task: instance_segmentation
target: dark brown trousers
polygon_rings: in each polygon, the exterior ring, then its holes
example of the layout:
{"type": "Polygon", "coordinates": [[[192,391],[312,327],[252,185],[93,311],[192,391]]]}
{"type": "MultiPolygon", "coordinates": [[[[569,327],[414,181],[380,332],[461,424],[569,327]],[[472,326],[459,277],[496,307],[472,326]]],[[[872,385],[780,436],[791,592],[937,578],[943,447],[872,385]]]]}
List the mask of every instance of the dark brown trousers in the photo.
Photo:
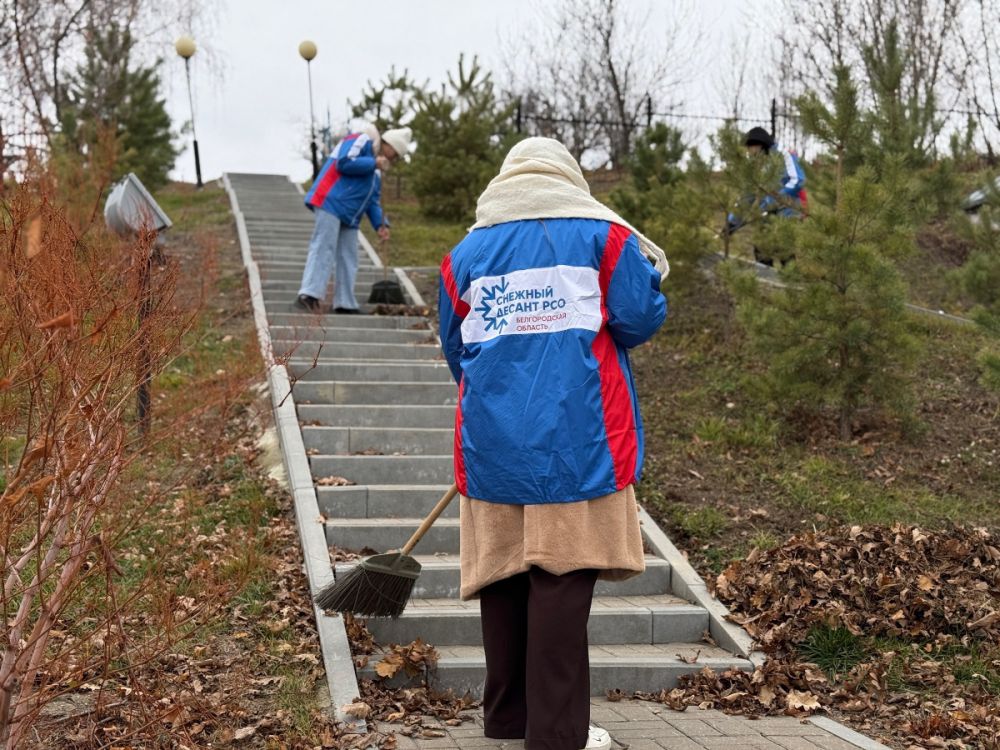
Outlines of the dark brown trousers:
{"type": "Polygon", "coordinates": [[[484,587],[480,593],[481,615],[487,672],[483,700],[486,737],[500,739],[525,739],[526,750],[580,750],[586,746],[590,712],[590,694],[587,625],[598,571],[581,569],[558,577],[535,566],[528,571],[484,587]]]}

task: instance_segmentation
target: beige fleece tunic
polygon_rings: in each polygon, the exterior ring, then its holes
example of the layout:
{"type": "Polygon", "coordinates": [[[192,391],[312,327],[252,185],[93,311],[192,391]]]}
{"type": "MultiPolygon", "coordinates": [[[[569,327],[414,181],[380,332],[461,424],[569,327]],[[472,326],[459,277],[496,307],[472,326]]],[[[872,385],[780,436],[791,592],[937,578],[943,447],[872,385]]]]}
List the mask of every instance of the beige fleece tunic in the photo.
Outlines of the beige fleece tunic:
{"type": "Polygon", "coordinates": [[[623,490],[598,498],[569,503],[518,505],[487,502],[460,496],[461,599],[474,598],[482,587],[537,566],[557,576],[578,569],[598,569],[602,580],[624,580],[644,571],[645,563],[637,506],[633,488],[631,484],[623,490]]]}

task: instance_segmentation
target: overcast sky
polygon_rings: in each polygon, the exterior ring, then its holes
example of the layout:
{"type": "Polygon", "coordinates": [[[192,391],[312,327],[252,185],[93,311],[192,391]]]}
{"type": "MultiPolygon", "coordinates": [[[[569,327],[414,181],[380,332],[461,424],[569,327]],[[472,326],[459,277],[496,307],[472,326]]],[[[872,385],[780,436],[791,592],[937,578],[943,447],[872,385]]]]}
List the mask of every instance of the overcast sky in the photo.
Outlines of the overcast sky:
{"type": "MultiPolygon", "coordinates": [[[[311,67],[317,120],[325,121],[328,107],[335,127],[347,119],[347,99],[357,99],[369,79],[380,80],[393,63],[400,70],[406,68],[418,80],[440,81],[462,53],[479,55],[488,66],[499,69],[501,34],[529,32],[540,0],[381,0],[371,3],[324,0],[214,0],[220,4],[210,29],[201,31],[200,50],[192,60],[197,131],[204,179],[215,179],[225,171],[274,172],[305,180],[312,170],[298,150],[307,143],[308,117],[307,65],[297,54],[298,43],[309,38],[317,44],[318,54],[311,67]]],[[[731,41],[754,25],[749,3],[732,0],[701,0],[686,32],[690,40],[702,34],[685,74],[684,111],[696,113],[727,111],[720,95],[720,63],[731,41]]],[[[176,124],[189,118],[182,62],[170,49],[164,51],[168,107],[176,124]]],[[[674,0],[624,0],[635,8],[652,8],[650,31],[652,40],[679,6],[674,0]]],[[[188,134],[173,177],[193,182],[194,164],[188,134]]],[[[690,122],[685,125],[694,130],[704,126],[690,122]]],[[[766,102],[761,102],[758,111],[766,112],[766,102]]]]}

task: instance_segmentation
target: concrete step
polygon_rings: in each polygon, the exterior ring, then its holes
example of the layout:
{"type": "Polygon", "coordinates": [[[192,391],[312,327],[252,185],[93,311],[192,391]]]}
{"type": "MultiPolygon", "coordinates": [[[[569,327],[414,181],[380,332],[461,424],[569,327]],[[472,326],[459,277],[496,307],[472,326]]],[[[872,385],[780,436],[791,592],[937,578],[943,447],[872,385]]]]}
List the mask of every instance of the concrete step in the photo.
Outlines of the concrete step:
{"type": "MultiPolygon", "coordinates": [[[[285,271],[298,269],[300,274],[304,268],[307,257],[308,247],[308,237],[305,240],[273,246],[263,246],[259,243],[252,243],[252,257],[262,268],[285,271]]],[[[365,254],[359,257],[358,267],[359,272],[381,270],[371,262],[365,254]]]]}
{"type": "Polygon", "coordinates": [[[360,405],[340,406],[303,404],[298,406],[299,421],[305,425],[359,427],[415,428],[440,428],[453,427],[455,419],[455,406],[383,406],[360,405]]]}
{"type": "MultiPolygon", "coordinates": [[[[301,281],[303,273],[303,265],[289,262],[287,263],[262,265],[258,264],[260,270],[262,281],[266,284],[273,282],[291,283],[296,284],[301,281]]],[[[391,280],[396,278],[394,271],[390,269],[388,273],[384,273],[383,269],[372,265],[359,266],[358,278],[366,277],[373,281],[381,280],[384,275],[391,280]]]]}
{"type": "MultiPolygon", "coordinates": [[[[301,285],[304,264],[289,264],[288,268],[275,269],[275,268],[260,269],[263,289],[270,291],[297,292],[301,285]]],[[[363,284],[370,285],[386,279],[391,280],[398,280],[393,271],[385,275],[382,270],[374,267],[359,269],[355,279],[355,284],[363,284]]],[[[332,289],[336,278],[335,274],[330,277],[328,292],[332,289]]]]}
{"type": "Polygon", "coordinates": [[[454,465],[452,455],[416,455],[394,456],[344,455],[321,455],[310,455],[309,460],[314,478],[333,476],[343,477],[360,485],[379,484],[450,484],[453,480],[454,465]]]}
{"type": "MultiPolygon", "coordinates": [[[[397,519],[380,519],[347,518],[343,519],[327,519],[325,528],[328,545],[357,552],[367,549],[383,552],[399,549],[404,545],[421,524],[423,518],[397,519]]],[[[422,554],[459,553],[459,518],[438,518],[421,540],[418,548],[422,554]]]]}
{"type": "Polygon", "coordinates": [[[320,342],[280,340],[272,340],[272,346],[275,357],[289,356],[298,359],[317,359],[321,361],[364,359],[374,363],[380,360],[444,360],[438,345],[425,344],[381,344],[377,343],[339,342],[326,343],[320,342]]]}
{"type": "MultiPolygon", "coordinates": [[[[261,270],[262,286],[263,290],[279,290],[286,291],[290,289],[296,291],[300,284],[302,276],[302,267],[299,267],[297,274],[294,268],[265,270],[261,270]],[[279,272],[283,275],[277,279],[273,274],[279,272]]],[[[355,280],[371,283],[385,279],[396,280],[394,272],[390,271],[386,274],[382,269],[371,266],[359,267],[355,280]]],[[[335,278],[335,273],[331,278],[335,278]]]]}
{"type": "MultiPolygon", "coordinates": [[[[270,326],[271,340],[329,342],[348,342],[398,344],[417,343],[437,343],[437,339],[429,329],[417,330],[385,328],[374,328],[370,326],[349,327],[343,326],[326,327],[318,320],[312,325],[282,326],[270,326]]],[[[363,316],[349,316],[353,318],[363,316]]]]}
{"type": "Polygon", "coordinates": [[[272,326],[319,326],[325,328],[369,328],[430,331],[428,318],[416,316],[356,315],[338,315],[327,311],[315,314],[301,311],[297,313],[270,313],[267,318],[272,326]]]}
{"type": "MultiPolygon", "coordinates": [[[[591,645],[624,644],[650,644],[684,642],[697,642],[709,627],[709,614],[704,608],[667,594],[646,596],[600,596],[593,599],[588,627],[588,640],[591,645]]],[[[377,618],[368,620],[368,627],[378,643],[408,643],[419,638],[429,643],[453,646],[477,646],[482,644],[479,600],[463,601],[453,598],[421,599],[411,599],[401,616],[397,618],[377,618]]]]}
{"type": "Polygon", "coordinates": [[[453,450],[454,432],[453,428],[407,428],[403,429],[381,428],[302,426],[302,435],[307,451],[330,455],[376,451],[381,454],[428,455],[448,455],[453,450]]]}
{"type": "Polygon", "coordinates": [[[375,382],[392,382],[396,381],[437,383],[442,382],[453,383],[451,372],[445,363],[434,361],[392,361],[388,360],[373,364],[363,360],[342,360],[334,362],[317,362],[293,358],[286,363],[286,367],[294,377],[304,380],[339,380],[375,382]]]}
{"type": "MultiPolygon", "coordinates": [[[[369,304],[368,300],[371,290],[371,285],[356,284],[353,290],[359,306],[360,313],[352,313],[350,318],[343,314],[334,313],[332,309],[332,292],[329,288],[324,298],[320,300],[321,311],[315,315],[342,317],[353,320],[366,316],[373,316],[377,305],[369,304]]],[[[293,292],[283,292],[273,290],[263,292],[263,297],[265,309],[269,316],[273,314],[286,314],[290,313],[301,314],[306,312],[296,304],[297,296],[297,290],[293,292]]],[[[407,305],[412,300],[404,293],[407,305]]]]}
{"type": "MultiPolygon", "coordinates": [[[[273,280],[267,275],[272,272],[282,272],[293,280],[296,274],[300,279],[306,262],[308,250],[308,239],[300,242],[286,243],[279,246],[265,247],[255,243],[253,249],[252,255],[261,272],[262,280],[273,280]]],[[[374,265],[366,254],[359,254],[358,267],[358,272],[362,274],[382,273],[381,267],[374,265]]],[[[289,281],[288,277],[275,280],[289,281]]]]}
{"type": "MultiPolygon", "coordinates": [[[[418,515],[426,516],[450,486],[442,485],[402,485],[397,484],[336,487],[316,487],[320,511],[330,519],[345,518],[411,518],[418,515]]],[[[455,499],[444,511],[443,518],[457,518],[459,514],[459,502],[455,499]]]]}
{"type": "MultiPolygon", "coordinates": [[[[635,645],[595,645],[590,648],[590,689],[593,696],[603,695],[612,690],[656,692],[676,687],[680,676],[699,671],[707,666],[717,672],[732,668],[753,671],[753,666],[748,660],[734,656],[716,646],[683,643],[635,645]]],[[[438,667],[428,676],[432,686],[441,690],[451,689],[460,695],[467,694],[477,699],[481,698],[485,675],[485,659],[480,646],[439,646],[437,648],[439,655],[438,667]]],[[[359,677],[372,679],[376,677],[374,667],[383,658],[379,652],[369,656],[366,665],[359,670],[359,677]]],[[[423,674],[408,679],[401,669],[390,685],[416,685],[424,679],[423,674]]]]}
{"type": "Polygon", "coordinates": [[[296,403],[326,404],[421,405],[457,405],[458,389],[453,383],[401,382],[383,382],[379,383],[359,382],[336,382],[310,380],[297,382],[293,387],[296,403]]]}
{"type": "MultiPolygon", "coordinates": [[[[457,599],[460,591],[460,564],[458,555],[441,554],[437,555],[413,555],[423,566],[412,595],[421,598],[440,598],[457,599]]],[[[661,558],[646,556],[646,571],[623,582],[599,581],[594,592],[599,596],[638,596],[662,594],[670,591],[671,570],[669,564],[661,558]]],[[[348,573],[357,563],[342,562],[334,566],[338,576],[348,573]]],[[[428,512],[434,503],[427,503],[428,512]]]]}

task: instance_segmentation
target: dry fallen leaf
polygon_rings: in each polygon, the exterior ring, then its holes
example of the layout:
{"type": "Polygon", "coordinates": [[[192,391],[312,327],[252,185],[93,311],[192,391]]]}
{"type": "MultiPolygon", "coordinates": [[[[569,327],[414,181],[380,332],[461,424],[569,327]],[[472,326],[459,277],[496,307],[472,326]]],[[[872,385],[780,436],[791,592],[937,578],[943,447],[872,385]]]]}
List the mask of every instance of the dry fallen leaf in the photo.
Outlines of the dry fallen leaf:
{"type": "Polygon", "coordinates": [[[319,478],[315,482],[317,486],[352,486],[356,484],[355,482],[340,476],[328,476],[319,478]]]}
{"type": "Polygon", "coordinates": [[[255,734],[260,725],[260,722],[237,730],[233,734],[233,740],[241,740],[246,739],[255,734]]]}
{"type": "Polygon", "coordinates": [[[371,706],[361,700],[353,703],[347,704],[341,707],[341,711],[348,716],[359,719],[366,719],[371,713],[371,706]]]}
{"type": "Polygon", "coordinates": [[[375,666],[375,671],[381,678],[392,678],[404,665],[404,661],[402,656],[398,653],[394,651],[389,653],[380,661],[375,666]]]}
{"type": "Polygon", "coordinates": [[[821,705],[817,697],[813,693],[791,689],[786,696],[786,704],[788,708],[795,709],[814,710],[819,709],[821,705]]]}

